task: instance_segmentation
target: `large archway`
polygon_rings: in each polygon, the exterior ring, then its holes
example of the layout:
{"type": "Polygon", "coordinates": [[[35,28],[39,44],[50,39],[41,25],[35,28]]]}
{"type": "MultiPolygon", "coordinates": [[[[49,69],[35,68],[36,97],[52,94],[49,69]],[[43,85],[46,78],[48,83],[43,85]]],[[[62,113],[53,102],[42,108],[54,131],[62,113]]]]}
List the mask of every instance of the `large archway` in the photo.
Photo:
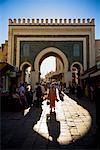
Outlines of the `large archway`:
{"type": "Polygon", "coordinates": [[[34,87],[35,83],[39,81],[40,66],[43,60],[49,56],[54,56],[59,58],[63,64],[64,68],[64,81],[66,84],[67,86],[68,84],[67,74],[68,70],[68,60],[64,53],[57,48],[53,47],[50,47],[43,49],[37,56],[35,59],[34,64],[34,71],[31,73],[33,73],[32,77],[33,77],[32,83],[34,87]]]}

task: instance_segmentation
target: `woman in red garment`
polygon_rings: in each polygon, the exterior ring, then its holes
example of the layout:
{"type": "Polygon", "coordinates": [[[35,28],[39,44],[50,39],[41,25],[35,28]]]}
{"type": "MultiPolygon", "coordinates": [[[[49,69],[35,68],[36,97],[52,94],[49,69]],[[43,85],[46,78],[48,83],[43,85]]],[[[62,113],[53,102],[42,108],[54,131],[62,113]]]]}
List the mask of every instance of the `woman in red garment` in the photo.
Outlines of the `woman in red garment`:
{"type": "Polygon", "coordinates": [[[48,98],[50,101],[50,111],[52,112],[54,108],[54,112],[55,110],[55,101],[57,100],[56,89],[54,84],[51,84],[48,96],[48,98]]]}

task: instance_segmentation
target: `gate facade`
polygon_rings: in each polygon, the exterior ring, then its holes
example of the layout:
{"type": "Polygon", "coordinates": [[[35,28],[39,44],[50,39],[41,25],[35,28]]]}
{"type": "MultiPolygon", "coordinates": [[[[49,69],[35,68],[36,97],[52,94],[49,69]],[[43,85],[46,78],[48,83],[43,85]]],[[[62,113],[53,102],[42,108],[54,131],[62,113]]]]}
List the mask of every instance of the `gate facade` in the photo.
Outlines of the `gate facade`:
{"type": "Polygon", "coordinates": [[[66,83],[67,87],[71,81],[72,83],[72,66],[78,64],[80,67],[80,73],[95,65],[95,26],[94,19],[86,19],[88,20],[82,19],[72,19],[74,20],[68,19],[49,19],[40,19],[42,20],[36,19],[37,20],[33,19],[32,20],[28,19],[22,19],[15,20],[9,19],[8,43],[8,63],[12,64],[12,65],[16,66],[21,73],[20,80],[23,80],[23,68],[26,64],[27,65],[31,67],[31,84],[34,86],[36,82],[39,82],[40,66],[43,60],[49,56],[54,56],[59,58],[63,64],[64,68],[64,82],[66,83]]]}

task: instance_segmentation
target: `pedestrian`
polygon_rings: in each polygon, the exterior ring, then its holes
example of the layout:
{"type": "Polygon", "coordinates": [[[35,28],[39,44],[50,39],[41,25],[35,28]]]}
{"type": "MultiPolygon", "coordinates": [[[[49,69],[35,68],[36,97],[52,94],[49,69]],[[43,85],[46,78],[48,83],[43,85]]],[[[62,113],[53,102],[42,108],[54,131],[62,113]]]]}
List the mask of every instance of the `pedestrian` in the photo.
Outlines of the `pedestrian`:
{"type": "Polygon", "coordinates": [[[90,100],[93,101],[94,99],[94,87],[95,86],[91,85],[89,90],[90,92],[90,100]]]}
{"type": "Polygon", "coordinates": [[[48,99],[50,100],[50,111],[52,112],[54,108],[54,112],[55,110],[55,101],[57,100],[56,89],[54,84],[51,84],[48,95],[48,99]]]}
{"type": "Polygon", "coordinates": [[[19,91],[18,89],[19,93],[20,99],[23,105],[23,108],[27,108],[28,105],[26,97],[26,90],[24,86],[24,83],[21,82],[19,87],[19,91]]]}
{"type": "Polygon", "coordinates": [[[42,103],[42,90],[41,85],[37,82],[35,86],[34,91],[33,98],[35,106],[40,107],[42,103]]]}
{"type": "Polygon", "coordinates": [[[72,94],[75,94],[75,85],[72,84],[71,90],[72,94]]]}
{"type": "Polygon", "coordinates": [[[45,86],[42,82],[41,86],[42,94],[42,98],[45,94],[45,86]]]}
{"type": "Polygon", "coordinates": [[[28,104],[28,106],[30,106],[31,108],[32,104],[33,96],[32,87],[28,85],[26,89],[26,96],[28,104]]]}
{"type": "Polygon", "coordinates": [[[81,98],[82,94],[82,90],[80,85],[78,83],[77,88],[77,98],[81,98]]]}

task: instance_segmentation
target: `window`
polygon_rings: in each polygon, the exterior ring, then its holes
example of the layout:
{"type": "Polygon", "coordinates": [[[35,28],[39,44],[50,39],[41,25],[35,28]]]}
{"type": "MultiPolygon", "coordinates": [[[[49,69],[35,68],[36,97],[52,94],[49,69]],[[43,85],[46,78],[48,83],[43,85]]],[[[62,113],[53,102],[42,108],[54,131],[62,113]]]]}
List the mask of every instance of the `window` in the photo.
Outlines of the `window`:
{"type": "Polygon", "coordinates": [[[80,49],[79,44],[74,44],[73,51],[73,56],[78,57],[80,56],[80,49]]]}
{"type": "Polygon", "coordinates": [[[29,56],[29,44],[26,44],[26,42],[23,46],[23,54],[22,52],[23,56],[27,56],[25,57],[29,56]]]}

